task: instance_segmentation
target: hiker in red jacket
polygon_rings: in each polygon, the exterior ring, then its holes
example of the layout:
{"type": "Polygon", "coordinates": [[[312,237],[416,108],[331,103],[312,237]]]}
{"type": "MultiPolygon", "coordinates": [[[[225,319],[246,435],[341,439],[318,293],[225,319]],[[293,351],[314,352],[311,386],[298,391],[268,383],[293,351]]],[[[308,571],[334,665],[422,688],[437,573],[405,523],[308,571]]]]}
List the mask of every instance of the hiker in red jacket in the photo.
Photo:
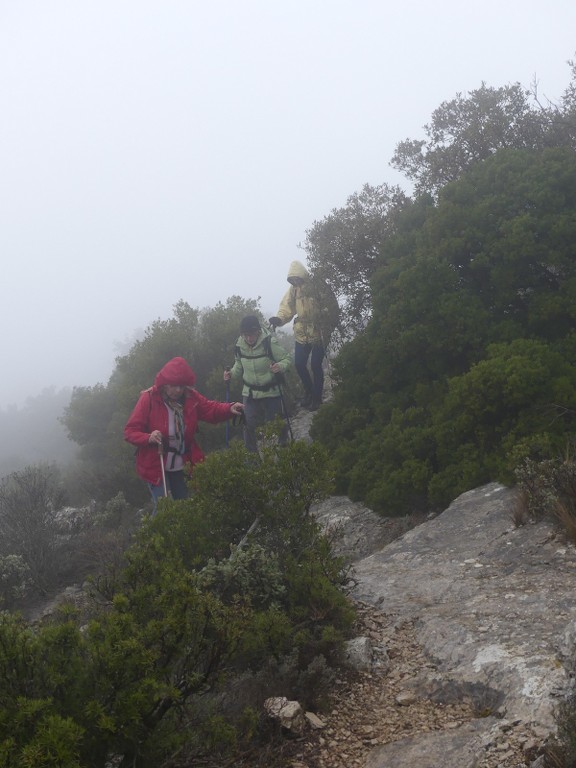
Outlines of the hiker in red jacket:
{"type": "Polygon", "coordinates": [[[152,496],[155,513],[157,500],[168,493],[175,499],[186,499],[188,490],[186,485],[185,468],[189,471],[205,457],[195,438],[198,422],[219,423],[242,413],[243,405],[237,402],[227,403],[209,400],[194,390],[195,374],[183,357],[175,357],[165,364],[155,377],[154,385],[141,393],[138,401],[124,429],[124,439],[137,447],[136,472],[148,485],[152,496]]]}

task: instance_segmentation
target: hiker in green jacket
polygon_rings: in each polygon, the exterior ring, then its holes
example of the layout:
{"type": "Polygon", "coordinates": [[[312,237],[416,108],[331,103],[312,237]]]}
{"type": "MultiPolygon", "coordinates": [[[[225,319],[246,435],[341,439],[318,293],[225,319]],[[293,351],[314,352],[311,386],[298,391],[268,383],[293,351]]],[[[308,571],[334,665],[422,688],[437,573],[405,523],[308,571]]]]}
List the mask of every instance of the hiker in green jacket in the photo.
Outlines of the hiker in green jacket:
{"type": "MultiPolygon", "coordinates": [[[[280,380],[291,364],[290,355],[269,332],[262,328],[259,319],[255,316],[251,315],[243,318],[240,325],[240,333],[235,350],[235,362],[231,369],[224,372],[224,381],[241,378],[243,383],[244,424],[244,439],[246,448],[252,452],[257,452],[257,429],[265,423],[283,415],[283,406],[280,380]]],[[[287,442],[288,434],[287,424],[285,424],[280,435],[279,441],[282,446],[287,442]]]]}

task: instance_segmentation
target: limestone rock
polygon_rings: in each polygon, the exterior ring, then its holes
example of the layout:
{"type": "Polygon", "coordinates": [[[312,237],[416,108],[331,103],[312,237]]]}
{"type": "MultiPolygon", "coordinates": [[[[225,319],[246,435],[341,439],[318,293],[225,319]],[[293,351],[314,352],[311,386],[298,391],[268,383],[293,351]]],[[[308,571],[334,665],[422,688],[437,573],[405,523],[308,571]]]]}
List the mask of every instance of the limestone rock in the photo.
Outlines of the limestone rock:
{"type": "Polygon", "coordinates": [[[302,734],[305,727],[305,720],[303,711],[301,705],[296,701],[291,701],[284,697],[272,697],[265,700],[264,704],[264,708],[267,714],[274,719],[278,720],[282,727],[296,734],[302,734]]]}
{"type": "Polygon", "coordinates": [[[315,713],[307,711],[305,715],[306,720],[312,729],[318,730],[322,729],[326,727],[326,723],[315,714],[315,713]]]}
{"type": "Polygon", "coordinates": [[[357,670],[369,670],[372,665],[372,643],[368,637],[357,637],[347,642],[345,646],[345,661],[348,666],[357,670]]]}
{"type": "MultiPolygon", "coordinates": [[[[397,617],[413,621],[418,641],[434,664],[419,673],[419,691],[439,702],[468,700],[482,717],[475,728],[476,741],[484,730],[485,746],[505,756],[509,749],[505,739],[488,730],[489,715],[506,715],[509,721],[536,727],[548,735],[555,729],[554,712],[558,699],[570,689],[576,643],[573,595],[576,588],[576,549],[562,541],[552,523],[546,521],[516,529],[510,514],[513,492],[496,483],[460,495],[438,518],[422,524],[354,566],[355,598],[397,617]]],[[[443,761],[444,766],[474,765],[461,753],[456,761],[443,761]]],[[[415,753],[421,748],[428,755],[428,749],[415,737],[408,747],[415,753]]],[[[458,729],[457,740],[459,744],[469,731],[458,729]]],[[[409,758],[398,762],[381,763],[410,766],[409,758]]],[[[435,763],[413,761],[423,768],[435,763]]],[[[441,740],[447,750],[447,735],[441,740]]],[[[376,768],[379,763],[372,761],[369,768],[376,768]]]]}
{"type": "Polygon", "coordinates": [[[424,768],[478,768],[481,749],[477,736],[484,728],[484,724],[475,721],[464,725],[458,729],[447,732],[441,731],[418,735],[414,737],[399,740],[374,749],[365,764],[365,768],[417,767],[424,768]]]}

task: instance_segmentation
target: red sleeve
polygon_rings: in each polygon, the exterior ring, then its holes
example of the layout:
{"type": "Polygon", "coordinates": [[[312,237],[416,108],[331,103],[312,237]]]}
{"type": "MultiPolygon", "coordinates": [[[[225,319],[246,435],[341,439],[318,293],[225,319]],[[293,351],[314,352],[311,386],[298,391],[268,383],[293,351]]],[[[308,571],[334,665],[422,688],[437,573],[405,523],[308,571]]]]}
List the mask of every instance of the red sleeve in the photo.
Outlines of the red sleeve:
{"type": "Polygon", "coordinates": [[[198,419],[210,423],[218,423],[227,420],[232,416],[230,403],[214,401],[206,398],[195,390],[194,394],[197,400],[197,413],[198,419]]]}
{"type": "Polygon", "coordinates": [[[136,446],[147,445],[150,433],[149,419],[151,410],[151,398],[149,393],[146,392],[141,395],[124,428],[124,439],[128,442],[136,446]]]}

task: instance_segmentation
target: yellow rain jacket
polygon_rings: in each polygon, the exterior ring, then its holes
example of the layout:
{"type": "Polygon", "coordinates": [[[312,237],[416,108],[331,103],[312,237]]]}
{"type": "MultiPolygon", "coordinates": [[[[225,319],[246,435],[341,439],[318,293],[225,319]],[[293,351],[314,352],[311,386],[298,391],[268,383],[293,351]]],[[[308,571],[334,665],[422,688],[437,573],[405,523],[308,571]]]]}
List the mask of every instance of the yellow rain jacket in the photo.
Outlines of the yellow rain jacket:
{"type": "Polygon", "coordinates": [[[301,262],[295,260],[290,265],[287,277],[289,283],[293,277],[303,278],[305,282],[302,286],[291,285],[281,301],[277,314],[283,325],[289,322],[294,318],[294,336],[296,341],[303,344],[320,344],[326,347],[332,333],[338,322],[339,314],[339,305],[332,291],[326,283],[312,279],[305,267],[301,262]]]}

